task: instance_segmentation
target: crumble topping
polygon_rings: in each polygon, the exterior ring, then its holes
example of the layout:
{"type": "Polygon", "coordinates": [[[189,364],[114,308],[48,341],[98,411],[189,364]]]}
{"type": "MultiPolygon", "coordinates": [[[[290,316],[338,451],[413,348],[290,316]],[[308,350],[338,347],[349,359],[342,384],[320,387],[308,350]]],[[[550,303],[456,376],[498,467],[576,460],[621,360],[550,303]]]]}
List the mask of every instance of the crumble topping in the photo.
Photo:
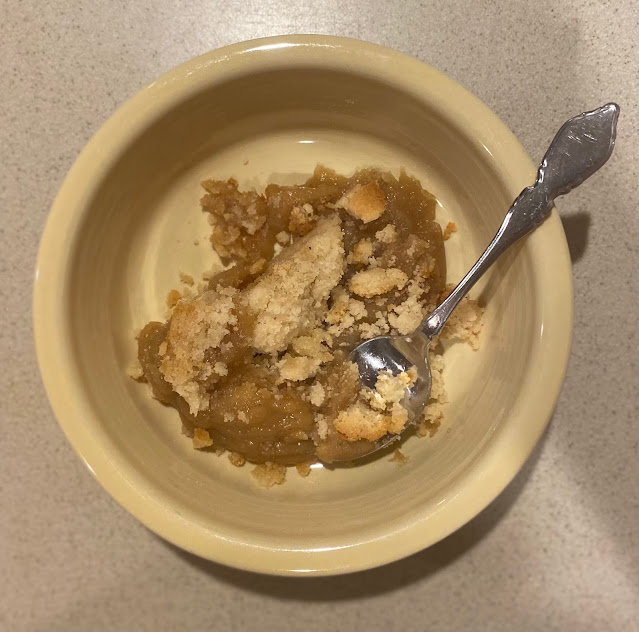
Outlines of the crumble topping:
{"type": "Polygon", "coordinates": [[[193,436],[192,440],[194,449],[201,449],[212,446],[213,442],[207,430],[205,429],[196,427],[193,432],[193,436]]]}
{"type": "Polygon", "coordinates": [[[299,475],[304,478],[309,476],[311,472],[311,467],[316,461],[306,461],[298,464],[297,463],[296,468],[299,475]]]}
{"type": "Polygon", "coordinates": [[[288,228],[289,231],[300,235],[304,235],[311,231],[315,227],[317,219],[315,212],[311,204],[307,203],[299,207],[294,207],[291,212],[288,228]]]}
{"type": "Polygon", "coordinates": [[[268,488],[284,483],[286,475],[286,468],[287,467],[270,462],[266,462],[266,463],[258,465],[251,471],[251,475],[255,478],[258,484],[263,487],[268,488]]]}
{"type": "Polygon", "coordinates": [[[347,264],[364,265],[370,264],[374,249],[373,244],[370,239],[365,238],[356,243],[352,252],[347,256],[347,264]]]}
{"type": "Polygon", "coordinates": [[[245,457],[235,452],[230,452],[228,455],[228,459],[231,464],[236,467],[242,467],[246,462],[245,457]]]}
{"type": "Polygon", "coordinates": [[[448,222],[443,232],[443,238],[444,240],[448,240],[450,238],[451,234],[457,231],[457,227],[455,223],[451,222],[448,222]]]}
{"type": "MultiPolygon", "coordinates": [[[[396,376],[381,374],[373,390],[362,389],[356,367],[347,361],[349,351],[363,340],[380,335],[409,335],[444,296],[445,260],[442,241],[457,229],[451,222],[443,231],[435,221],[436,200],[403,170],[398,177],[373,169],[361,170],[348,179],[320,166],[303,186],[268,185],[263,193],[239,190],[237,181],[205,180],[201,204],[211,227],[211,243],[227,267],[222,272],[210,271],[197,283],[190,274],[180,273],[181,288],[167,294],[168,322],[151,322],[138,334],[139,367],[130,367],[129,375],[148,381],[156,398],[178,409],[185,431],[197,449],[212,447],[218,455],[227,450],[230,463],[241,467],[247,460],[258,465],[251,474],[263,486],[282,484],[287,466],[296,465],[301,476],[307,476],[314,461],[349,460],[371,449],[369,443],[403,430],[408,422],[417,423],[417,435],[433,435],[441,425],[447,398],[443,383],[441,349],[434,343],[430,355],[433,378],[432,397],[422,418],[410,421],[403,405],[405,390],[415,382],[414,370],[396,376]]],[[[460,338],[477,348],[483,310],[473,301],[464,299],[442,332],[441,338],[460,338]]]]}
{"type": "Polygon", "coordinates": [[[349,288],[353,293],[366,298],[387,293],[396,288],[401,290],[406,285],[408,278],[406,274],[401,270],[397,268],[374,268],[361,271],[354,274],[351,279],[349,288]]]}
{"type": "Polygon", "coordinates": [[[338,217],[321,221],[311,233],[291,246],[272,262],[255,284],[246,290],[241,300],[255,315],[256,323],[252,342],[256,350],[265,353],[275,353],[285,350],[290,342],[303,331],[313,328],[319,320],[331,292],[339,282],[344,272],[345,264],[342,234],[338,217]]]}
{"type": "Polygon", "coordinates": [[[401,466],[405,464],[409,461],[409,457],[402,452],[399,448],[394,450],[393,455],[389,461],[394,462],[399,466],[401,466]]]}
{"type": "Polygon", "coordinates": [[[378,219],[384,213],[386,205],[386,199],[384,193],[376,182],[372,181],[364,185],[358,184],[350,190],[337,202],[336,207],[344,209],[354,217],[361,220],[364,223],[368,223],[378,219]]]}
{"type": "Polygon", "coordinates": [[[184,398],[189,405],[191,413],[195,416],[201,410],[208,408],[208,395],[200,381],[210,376],[212,369],[206,358],[207,351],[218,347],[233,325],[237,323],[233,298],[235,290],[228,288],[222,293],[208,291],[196,298],[180,300],[175,306],[170,321],[167,339],[167,351],[160,367],[166,381],[170,383],[175,391],[184,398]]]}
{"type": "Polygon", "coordinates": [[[394,434],[400,434],[408,421],[408,414],[402,403],[406,390],[414,384],[417,378],[417,371],[413,368],[394,377],[390,372],[382,372],[378,377],[374,390],[362,389],[358,400],[346,410],[339,413],[334,423],[335,429],[349,441],[363,440],[374,441],[389,433],[394,434]]]}
{"type": "Polygon", "coordinates": [[[375,236],[377,240],[383,243],[392,243],[397,240],[398,234],[395,228],[392,224],[387,224],[383,229],[375,233],[375,236]]]}

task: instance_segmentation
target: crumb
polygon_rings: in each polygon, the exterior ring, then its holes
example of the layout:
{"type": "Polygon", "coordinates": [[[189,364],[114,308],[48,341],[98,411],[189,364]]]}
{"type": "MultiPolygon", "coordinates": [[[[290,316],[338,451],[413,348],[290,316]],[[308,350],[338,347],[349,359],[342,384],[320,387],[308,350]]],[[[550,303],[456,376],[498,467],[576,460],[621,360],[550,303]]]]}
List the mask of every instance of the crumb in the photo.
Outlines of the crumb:
{"type": "Polygon", "coordinates": [[[406,389],[414,384],[417,377],[416,369],[412,368],[395,376],[388,372],[383,372],[378,377],[375,390],[362,389],[361,399],[344,411],[339,413],[334,423],[335,428],[347,441],[354,441],[362,439],[370,441],[376,441],[388,433],[397,434],[403,430],[408,419],[408,414],[405,408],[401,405],[406,389]]]}
{"type": "Polygon", "coordinates": [[[411,281],[408,286],[408,295],[405,301],[393,307],[389,310],[388,319],[390,326],[396,329],[400,335],[407,335],[415,331],[421,323],[425,315],[421,298],[424,291],[417,282],[411,281]]]}
{"type": "Polygon", "coordinates": [[[244,423],[248,423],[248,418],[247,414],[243,411],[238,411],[237,414],[238,420],[244,423]]]}
{"type": "Polygon", "coordinates": [[[277,233],[275,237],[277,242],[281,244],[281,245],[285,245],[289,243],[290,239],[290,235],[286,231],[282,231],[278,233],[277,233]]]}
{"type": "Polygon", "coordinates": [[[190,286],[194,285],[194,280],[192,276],[188,274],[181,272],[179,274],[180,281],[185,284],[190,286]]]}
{"type": "Polygon", "coordinates": [[[444,363],[443,358],[440,354],[430,353],[429,356],[429,364],[431,372],[431,387],[430,400],[443,404],[448,402],[448,398],[444,386],[443,375],[444,363]]]}
{"type": "Polygon", "coordinates": [[[354,247],[352,252],[347,256],[347,264],[363,265],[367,265],[373,253],[373,243],[368,239],[363,238],[354,247]]]}
{"type": "Polygon", "coordinates": [[[351,298],[346,290],[339,285],[332,293],[332,298],[333,302],[331,308],[325,316],[324,321],[329,326],[327,331],[332,336],[338,336],[351,327],[358,321],[366,317],[367,313],[365,304],[361,301],[351,298]]]}
{"type": "Polygon", "coordinates": [[[329,431],[328,423],[326,417],[322,414],[319,413],[315,415],[315,420],[317,432],[320,439],[325,439],[328,435],[328,429],[329,431]]]}
{"type": "Polygon", "coordinates": [[[286,467],[284,466],[269,462],[257,466],[250,472],[260,486],[267,488],[277,485],[281,485],[285,481],[286,473],[286,467]]]}
{"type": "Polygon", "coordinates": [[[405,390],[413,385],[417,379],[417,372],[414,366],[407,371],[402,372],[394,377],[389,371],[381,372],[378,377],[375,387],[375,393],[387,404],[399,403],[404,397],[405,390]]]}
{"type": "Polygon", "coordinates": [[[348,314],[353,317],[355,322],[364,318],[367,316],[367,310],[366,305],[362,301],[355,299],[349,298],[348,305],[348,314]]]}
{"type": "MultiPolygon", "coordinates": [[[[480,334],[482,327],[482,320],[484,309],[474,300],[468,297],[464,297],[449,318],[440,335],[443,339],[456,339],[461,340],[467,343],[474,349],[478,349],[480,345],[480,334]]],[[[447,292],[449,293],[454,288],[448,285],[447,292]]]]}
{"type": "Polygon", "coordinates": [[[451,222],[448,222],[443,232],[443,238],[444,240],[448,240],[450,238],[451,234],[457,231],[457,227],[455,223],[451,222]]]}
{"type": "Polygon", "coordinates": [[[441,355],[431,352],[429,355],[429,362],[431,370],[432,382],[430,397],[428,404],[424,410],[423,417],[416,431],[417,435],[421,437],[427,436],[432,437],[438,430],[441,424],[444,414],[444,409],[448,399],[443,380],[443,374],[444,362],[441,355]]]}
{"type": "Polygon", "coordinates": [[[376,317],[376,321],[372,323],[364,322],[359,325],[358,329],[361,335],[362,339],[368,339],[389,333],[390,329],[386,316],[380,312],[376,312],[375,317],[376,317]]]}
{"type": "Polygon", "coordinates": [[[388,420],[386,416],[381,413],[372,410],[360,402],[357,402],[345,410],[340,412],[334,422],[334,426],[341,436],[350,441],[356,441],[361,439],[369,441],[375,441],[388,433],[388,420]]]}
{"type": "Polygon", "coordinates": [[[177,289],[173,289],[168,292],[166,299],[166,304],[169,309],[173,309],[182,297],[181,293],[177,289]]]}
{"type": "Polygon", "coordinates": [[[439,405],[435,405],[436,411],[433,418],[426,418],[422,420],[416,431],[417,436],[421,437],[425,437],[427,436],[432,438],[438,430],[441,424],[441,420],[443,417],[442,407],[440,403],[439,405]]]}
{"type": "Polygon", "coordinates": [[[236,467],[242,467],[246,463],[246,459],[238,453],[234,452],[230,452],[228,455],[228,459],[231,464],[236,467]]]}
{"type": "Polygon", "coordinates": [[[361,323],[358,327],[359,332],[362,340],[366,340],[389,333],[389,328],[388,324],[384,321],[378,321],[374,323],[361,323]]]}
{"type": "Polygon", "coordinates": [[[325,399],[325,390],[321,383],[317,382],[311,386],[309,390],[311,404],[317,407],[321,406],[325,399]]]}
{"type": "Polygon", "coordinates": [[[396,288],[401,289],[406,285],[408,278],[406,274],[401,270],[397,268],[375,268],[361,271],[354,274],[350,281],[349,288],[353,293],[366,298],[386,293],[396,288]]]}
{"type": "Polygon", "coordinates": [[[425,262],[422,266],[415,269],[415,275],[421,277],[426,278],[430,278],[435,270],[435,260],[432,256],[427,256],[425,262]]]}
{"type": "Polygon", "coordinates": [[[376,182],[372,181],[364,185],[357,185],[345,194],[335,205],[339,208],[343,208],[354,217],[360,219],[363,223],[368,223],[377,219],[384,213],[386,204],[385,195],[376,182]]]}
{"type": "Polygon", "coordinates": [[[144,371],[138,359],[136,359],[126,368],[126,374],[131,378],[137,381],[141,380],[144,376],[144,371]]]}
{"type": "Polygon", "coordinates": [[[213,372],[220,376],[224,376],[228,375],[228,368],[226,364],[222,362],[216,362],[213,367],[213,372]]]}
{"type": "Polygon", "coordinates": [[[338,286],[331,292],[332,306],[325,316],[324,321],[328,324],[336,324],[343,320],[348,311],[349,297],[348,293],[342,286],[338,286]]]}
{"type": "Polygon", "coordinates": [[[322,362],[326,362],[333,359],[326,345],[331,343],[331,335],[319,328],[317,328],[304,335],[295,338],[291,343],[290,347],[296,354],[305,356],[321,358],[322,362]]]}
{"type": "Polygon", "coordinates": [[[212,446],[213,442],[207,430],[202,428],[196,427],[193,432],[193,449],[200,449],[212,446]]]}
{"type": "Polygon", "coordinates": [[[266,260],[262,258],[252,264],[249,268],[249,273],[252,275],[256,275],[262,273],[266,267],[266,260]]]}
{"type": "Polygon", "coordinates": [[[395,228],[392,224],[387,224],[383,229],[375,233],[375,236],[377,240],[383,243],[390,243],[394,242],[398,238],[398,234],[395,228]]]}
{"type": "Polygon", "coordinates": [[[230,179],[227,181],[205,180],[201,183],[206,193],[201,199],[202,209],[209,214],[207,218],[212,227],[210,240],[218,255],[223,258],[235,257],[241,259],[247,257],[246,240],[256,233],[266,222],[266,206],[262,197],[253,190],[242,192],[238,191],[238,184],[236,180],[230,179]]]}
{"type": "Polygon", "coordinates": [[[311,472],[311,466],[317,461],[313,460],[310,460],[296,465],[296,469],[298,473],[301,477],[308,477],[311,472]]]}
{"type": "Polygon", "coordinates": [[[305,356],[292,356],[287,353],[283,357],[277,364],[281,378],[285,380],[296,382],[305,380],[315,375],[321,366],[321,361],[317,358],[305,356]]]}
{"type": "Polygon", "coordinates": [[[266,221],[266,217],[257,214],[256,204],[251,204],[246,210],[246,215],[240,221],[240,226],[245,230],[248,235],[253,235],[263,226],[266,221]]]}
{"type": "Polygon", "coordinates": [[[395,462],[400,466],[401,466],[407,463],[410,458],[404,454],[398,447],[394,452],[392,458],[388,461],[395,462]]]}
{"type": "Polygon", "coordinates": [[[305,204],[301,207],[294,207],[291,212],[288,229],[291,233],[302,235],[309,233],[315,227],[317,220],[313,207],[309,204],[305,204]]]}

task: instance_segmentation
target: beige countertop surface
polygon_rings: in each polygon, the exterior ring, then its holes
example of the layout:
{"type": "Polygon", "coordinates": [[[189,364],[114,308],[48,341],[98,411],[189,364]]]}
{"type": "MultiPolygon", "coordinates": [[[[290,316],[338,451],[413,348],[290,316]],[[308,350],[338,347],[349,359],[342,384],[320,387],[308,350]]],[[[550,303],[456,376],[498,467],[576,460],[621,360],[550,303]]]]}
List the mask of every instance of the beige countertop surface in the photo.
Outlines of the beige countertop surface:
{"type": "Polygon", "coordinates": [[[136,1],[0,0],[0,297],[0,495],[0,630],[550,630],[600,631],[637,630],[639,601],[638,404],[638,12],[637,0],[600,1],[394,0],[248,0],[136,1]],[[558,204],[570,243],[575,281],[575,335],[567,378],[550,427],[522,471],[501,496],[472,522],[431,549],[380,569],[334,578],[303,579],[256,576],[200,560],[161,541],[115,503],[100,487],[72,451],[52,415],[38,373],[31,328],[32,275],[39,240],[50,205],[67,171],[88,139],[121,103],[166,70],[202,52],[245,39],[296,31],[354,36],[396,48],[441,69],[480,97],[510,126],[531,156],[538,161],[560,122],[581,111],[615,99],[622,107],[617,149],[605,171],[558,204]]]}

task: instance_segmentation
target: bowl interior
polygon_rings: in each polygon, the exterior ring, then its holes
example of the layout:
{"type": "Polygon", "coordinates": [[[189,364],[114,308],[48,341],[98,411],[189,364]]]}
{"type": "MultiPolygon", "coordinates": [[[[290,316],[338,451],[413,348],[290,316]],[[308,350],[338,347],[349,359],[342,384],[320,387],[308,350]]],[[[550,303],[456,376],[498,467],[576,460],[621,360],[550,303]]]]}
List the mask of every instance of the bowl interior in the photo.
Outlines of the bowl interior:
{"type": "MultiPolygon", "coordinates": [[[[196,276],[218,264],[208,241],[209,227],[198,206],[201,179],[236,177],[242,186],[262,187],[268,182],[292,183],[304,180],[319,162],[346,174],[359,167],[406,168],[439,198],[439,222],[455,221],[459,231],[447,242],[448,282],[457,282],[491,239],[513,197],[512,187],[485,147],[448,116],[397,86],[353,71],[290,67],[243,72],[225,81],[198,86],[124,142],[88,196],[69,245],[63,283],[64,329],[69,351],[68,381],[77,383],[78,405],[87,413],[82,427],[126,482],[148,502],[192,528],[193,539],[185,541],[147,520],[147,524],[180,545],[206,556],[240,566],[275,572],[331,570],[376,564],[374,559],[356,561],[343,553],[365,542],[381,542],[421,523],[421,545],[430,544],[447,533],[432,520],[455,497],[466,476],[503,427],[517,423],[521,391],[535,376],[544,321],[544,294],[535,260],[538,234],[503,257],[473,293],[487,303],[481,350],[475,352],[459,343],[445,349],[445,378],[450,400],[442,427],[433,438],[411,439],[401,448],[411,459],[402,467],[384,457],[357,468],[315,469],[307,480],[290,471],[285,485],[268,490],[256,487],[246,468],[234,468],[225,457],[194,451],[181,430],[177,413],[152,399],[149,389],[124,375],[136,352],[135,332],[150,320],[164,320],[166,292],[179,285],[179,271],[196,276]],[[233,555],[220,553],[223,544],[241,543],[233,555]]],[[[399,556],[388,549],[379,562],[399,556]]]]}

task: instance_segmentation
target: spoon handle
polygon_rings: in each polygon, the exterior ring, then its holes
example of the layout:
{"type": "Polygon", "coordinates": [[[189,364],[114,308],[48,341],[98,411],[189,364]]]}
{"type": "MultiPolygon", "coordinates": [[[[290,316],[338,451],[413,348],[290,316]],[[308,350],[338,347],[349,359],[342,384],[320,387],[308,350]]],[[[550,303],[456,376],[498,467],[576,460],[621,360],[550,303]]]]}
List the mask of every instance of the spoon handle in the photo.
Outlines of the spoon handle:
{"type": "Polygon", "coordinates": [[[489,267],[514,243],[539,226],[551,212],[554,199],[571,191],[604,165],[611,155],[615,140],[619,106],[613,103],[609,103],[597,109],[580,114],[564,123],[553,140],[540,165],[535,183],[523,190],[513,203],[496,235],[478,260],[449,296],[434,310],[428,315],[419,328],[429,339],[439,334],[453,310],[489,267]]]}

